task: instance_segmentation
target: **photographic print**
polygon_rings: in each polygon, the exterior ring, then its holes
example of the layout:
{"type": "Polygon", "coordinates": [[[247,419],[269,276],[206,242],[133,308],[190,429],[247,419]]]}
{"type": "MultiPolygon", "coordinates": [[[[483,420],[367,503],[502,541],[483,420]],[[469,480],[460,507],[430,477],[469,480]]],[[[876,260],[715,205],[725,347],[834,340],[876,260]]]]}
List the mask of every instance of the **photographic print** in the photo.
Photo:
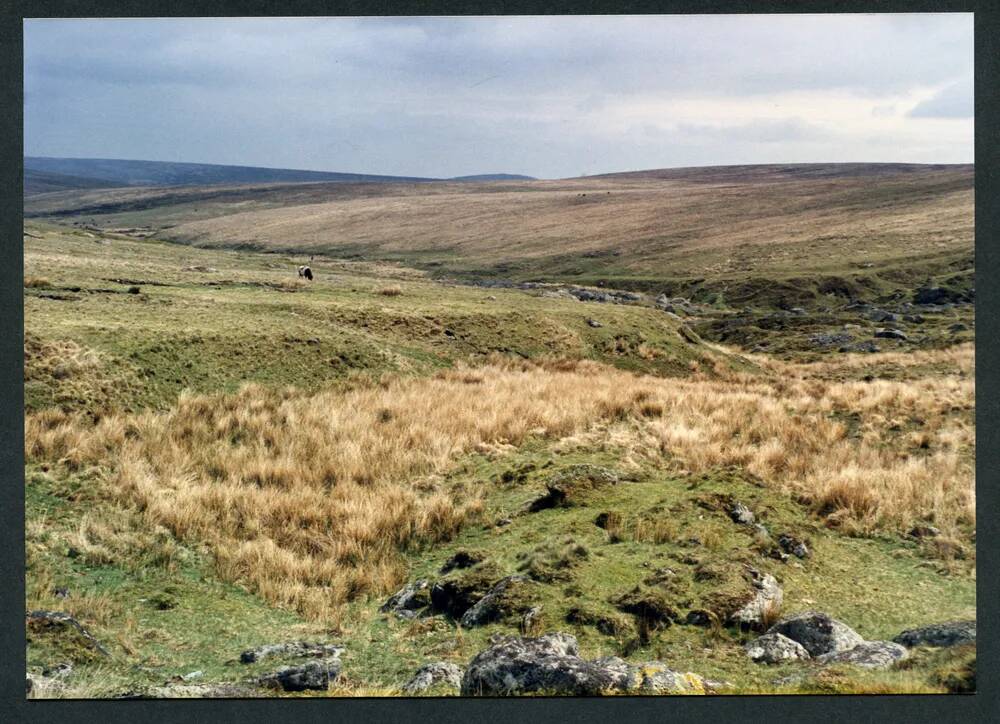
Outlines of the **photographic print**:
{"type": "Polygon", "coordinates": [[[23,306],[27,688],[28,699],[956,694],[976,691],[975,298],[972,13],[917,14],[28,19],[24,21],[23,306]]]}

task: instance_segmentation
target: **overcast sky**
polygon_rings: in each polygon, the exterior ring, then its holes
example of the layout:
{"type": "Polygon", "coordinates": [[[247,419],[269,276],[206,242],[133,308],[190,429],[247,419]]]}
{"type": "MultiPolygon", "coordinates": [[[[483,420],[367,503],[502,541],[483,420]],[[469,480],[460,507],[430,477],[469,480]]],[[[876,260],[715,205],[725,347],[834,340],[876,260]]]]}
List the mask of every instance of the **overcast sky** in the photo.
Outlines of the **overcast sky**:
{"type": "Polygon", "coordinates": [[[898,15],[698,16],[302,19],[25,20],[25,154],[183,161],[438,177],[503,171],[552,178],[616,171],[696,165],[828,161],[971,162],[973,158],[973,23],[971,14],[898,15]]]}

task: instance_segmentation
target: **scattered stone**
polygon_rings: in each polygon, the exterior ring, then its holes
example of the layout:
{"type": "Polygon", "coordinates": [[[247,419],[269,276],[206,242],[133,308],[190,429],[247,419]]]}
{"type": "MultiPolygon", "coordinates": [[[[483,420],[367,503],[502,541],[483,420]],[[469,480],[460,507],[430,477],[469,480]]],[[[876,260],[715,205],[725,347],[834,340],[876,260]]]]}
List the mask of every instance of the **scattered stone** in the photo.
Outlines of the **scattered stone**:
{"type": "Polygon", "coordinates": [[[969,295],[939,287],[924,286],[917,289],[914,295],[914,303],[920,305],[938,305],[951,304],[959,302],[970,301],[969,295]]]}
{"type": "Polygon", "coordinates": [[[240,656],[241,663],[247,664],[259,662],[267,658],[279,656],[285,658],[330,657],[338,656],[344,651],[343,647],[329,644],[315,643],[300,641],[264,645],[242,652],[240,656]]]}
{"type": "Polygon", "coordinates": [[[599,328],[603,327],[603,324],[596,320],[592,318],[587,318],[586,322],[590,327],[595,328],[599,328]]]}
{"type": "Polygon", "coordinates": [[[140,690],[127,691],[112,698],[127,700],[145,699],[210,698],[248,698],[259,696],[259,692],[247,684],[227,683],[219,684],[172,684],[140,690]]]}
{"type": "Polygon", "coordinates": [[[875,309],[868,313],[867,317],[873,321],[880,323],[891,321],[894,322],[899,320],[899,315],[879,309],[875,309]]]}
{"type": "Polygon", "coordinates": [[[900,330],[891,328],[877,328],[875,331],[873,336],[877,338],[895,339],[907,341],[908,338],[906,334],[900,330]]]}
{"type": "Polygon", "coordinates": [[[887,668],[908,656],[908,652],[905,647],[897,643],[882,641],[865,641],[848,650],[833,652],[817,657],[817,661],[822,664],[835,664],[842,663],[867,668],[887,668]]]}
{"type": "Polygon", "coordinates": [[[261,676],[256,680],[260,685],[271,688],[279,688],[289,692],[293,692],[309,690],[327,690],[331,682],[338,677],[342,665],[338,655],[321,661],[311,661],[301,665],[284,667],[272,673],[261,676]]]}
{"type": "Polygon", "coordinates": [[[879,347],[873,342],[869,340],[865,340],[841,347],[838,351],[842,353],[854,352],[865,353],[875,353],[879,352],[879,347]]]}
{"type": "Polygon", "coordinates": [[[918,538],[937,537],[941,535],[941,530],[931,525],[918,524],[911,529],[908,534],[912,537],[918,538]]]}
{"type": "Polygon", "coordinates": [[[760,536],[765,539],[770,539],[770,534],[766,527],[763,524],[757,523],[754,526],[756,533],[760,536]]]}
{"type": "Polygon", "coordinates": [[[508,517],[503,517],[495,522],[496,527],[503,527],[512,524],[512,519],[508,517]]]}
{"type": "Polygon", "coordinates": [[[801,644],[813,657],[850,650],[864,641],[862,637],[845,624],[832,618],[825,613],[814,611],[807,611],[781,620],[769,629],[766,634],[779,633],[801,644]]]}
{"type": "Polygon", "coordinates": [[[903,321],[910,323],[917,324],[922,324],[925,322],[925,318],[921,315],[917,314],[907,314],[903,316],[903,321]]]}
{"type": "Polygon", "coordinates": [[[729,516],[733,522],[744,525],[752,525],[755,521],[754,513],[742,503],[736,502],[729,511],[729,516]]]}
{"type": "Polygon", "coordinates": [[[460,688],[463,671],[459,666],[448,662],[435,662],[426,664],[419,669],[414,675],[401,689],[410,696],[422,692],[441,682],[449,687],[460,688]]]}
{"type": "Polygon", "coordinates": [[[523,613],[531,608],[530,600],[536,584],[525,576],[516,575],[506,577],[498,582],[478,601],[461,616],[460,622],[463,627],[469,628],[486,624],[516,614],[523,613]]]}
{"type": "Polygon", "coordinates": [[[590,661],[580,658],[576,639],[568,634],[556,633],[537,638],[521,638],[509,637],[497,639],[491,647],[479,653],[470,663],[462,679],[461,695],[503,696],[537,692],[560,695],[601,695],[617,693],[658,693],[705,692],[706,684],[703,678],[695,674],[674,672],[660,662],[632,665],[617,657],[606,657],[590,661]]]}
{"type": "Polygon", "coordinates": [[[745,647],[748,657],[756,663],[774,664],[797,660],[803,660],[811,658],[809,652],[799,643],[779,633],[767,633],[748,643],[745,647]]]}
{"type": "Polygon", "coordinates": [[[778,543],[782,550],[799,558],[803,559],[810,556],[810,552],[804,541],[788,534],[781,534],[778,539],[778,543]]]}
{"type": "Polygon", "coordinates": [[[938,647],[945,647],[976,642],[976,620],[966,620],[964,621],[954,621],[930,625],[919,628],[905,630],[893,639],[894,642],[910,648],[922,645],[938,647]]]}
{"type": "Polygon", "coordinates": [[[42,671],[43,676],[53,678],[64,678],[72,674],[73,670],[72,664],[67,662],[62,662],[46,667],[42,671]]]}
{"type": "Polygon", "coordinates": [[[445,562],[440,570],[441,573],[447,573],[455,569],[464,569],[472,566],[485,560],[486,556],[485,552],[479,551],[459,550],[445,562]]]}
{"type": "Polygon", "coordinates": [[[837,345],[843,345],[851,342],[853,339],[852,335],[847,333],[821,333],[812,335],[808,340],[814,345],[820,347],[831,347],[837,345]]]}
{"type": "Polygon", "coordinates": [[[379,609],[382,613],[394,613],[401,618],[412,618],[416,616],[419,609],[427,606],[431,603],[430,594],[430,585],[427,580],[421,579],[408,584],[391,596],[379,609]]]}
{"type": "Polygon", "coordinates": [[[83,639],[86,646],[107,657],[109,653],[92,634],[70,615],[64,612],[41,610],[35,610],[27,613],[26,622],[29,631],[40,634],[50,632],[55,633],[73,630],[83,639]]]}

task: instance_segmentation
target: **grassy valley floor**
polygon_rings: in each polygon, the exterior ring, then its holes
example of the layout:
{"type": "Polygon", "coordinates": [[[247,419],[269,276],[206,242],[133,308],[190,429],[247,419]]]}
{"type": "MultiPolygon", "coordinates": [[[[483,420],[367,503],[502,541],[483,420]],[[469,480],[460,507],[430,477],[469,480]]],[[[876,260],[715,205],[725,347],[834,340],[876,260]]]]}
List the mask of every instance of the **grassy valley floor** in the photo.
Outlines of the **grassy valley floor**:
{"type": "Polygon", "coordinates": [[[974,686],[975,648],[916,649],[907,660],[881,671],[808,663],[754,664],[742,647],[758,633],[723,624],[752,569],[775,577],[785,594],[777,617],[811,609],[827,612],[870,640],[890,639],[906,628],[975,616],[974,351],[970,338],[946,331],[953,315],[971,325],[972,307],[940,308],[927,344],[898,344],[871,355],[785,348],[780,356],[707,342],[693,330],[711,318],[668,314],[647,301],[625,304],[583,302],[550,289],[487,288],[446,283],[401,264],[319,259],[313,284],[295,278],[298,256],[180,246],[128,235],[32,221],[25,226],[25,350],[27,610],[66,611],[98,641],[103,652],[75,628],[28,624],[28,671],[38,679],[32,697],[201,696],[214,685],[245,681],[287,662],[240,663],[240,652],[262,644],[306,640],[343,645],[341,676],[328,691],[303,695],[396,695],[421,664],[438,660],[465,666],[497,634],[571,632],[586,659],[616,654],[635,664],[654,660],[728,684],[720,693],[943,692],[974,686]],[[416,580],[443,583],[467,597],[511,574],[526,579],[496,621],[462,627],[458,609],[430,605],[408,620],[379,610],[391,593],[416,580]],[[739,501],[767,531],[733,522],[729,510],[739,501]],[[782,554],[781,535],[806,543],[808,556],[782,554]],[[455,557],[471,565],[441,571],[455,557]],[[706,623],[687,622],[690,612],[703,612],[706,623]]]}

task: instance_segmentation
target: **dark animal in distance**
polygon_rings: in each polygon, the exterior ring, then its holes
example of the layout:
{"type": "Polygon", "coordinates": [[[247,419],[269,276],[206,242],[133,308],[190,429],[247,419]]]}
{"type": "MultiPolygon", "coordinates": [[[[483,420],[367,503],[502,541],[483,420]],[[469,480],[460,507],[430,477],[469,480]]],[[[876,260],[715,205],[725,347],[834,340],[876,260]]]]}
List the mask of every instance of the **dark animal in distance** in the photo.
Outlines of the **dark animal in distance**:
{"type": "Polygon", "coordinates": [[[311,270],[309,266],[298,266],[298,277],[302,278],[303,277],[311,281],[313,279],[313,275],[311,270]]]}

